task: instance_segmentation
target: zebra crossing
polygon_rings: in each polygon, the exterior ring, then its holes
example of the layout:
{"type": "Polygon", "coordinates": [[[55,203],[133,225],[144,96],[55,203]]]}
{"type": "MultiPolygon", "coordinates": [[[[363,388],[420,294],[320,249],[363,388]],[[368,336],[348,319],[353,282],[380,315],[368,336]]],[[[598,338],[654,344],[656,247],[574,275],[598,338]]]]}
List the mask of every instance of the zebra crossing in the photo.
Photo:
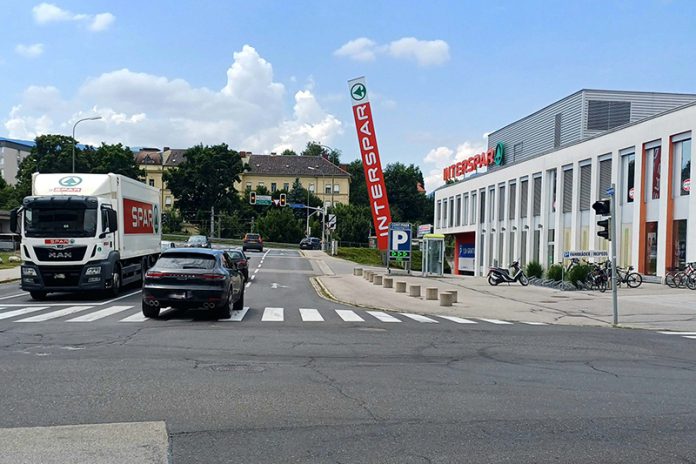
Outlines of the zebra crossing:
{"type": "MultiPolygon", "coordinates": [[[[548,325],[540,322],[515,322],[486,318],[466,318],[444,315],[424,315],[404,312],[396,313],[372,310],[329,309],[305,308],[290,309],[279,307],[253,308],[245,307],[241,310],[233,312],[229,319],[216,319],[215,322],[251,322],[274,323],[293,322],[314,323],[333,322],[356,323],[382,323],[387,324],[410,323],[471,325],[480,324],[507,325],[517,324],[536,325],[548,325]]],[[[29,306],[21,308],[9,308],[0,306],[0,321],[23,324],[49,322],[84,323],[94,323],[98,322],[141,323],[150,322],[149,318],[145,317],[138,306],[124,304],[103,307],[98,305],[74,305],[61,308],[53,306],[29,306]]],[[[194,312],[179,311],[166,307],[160,314],[159,320],[191,320],[194,312]]]]}
{"type": "Polygon", "coordinates": [[[685,339],[694,340],[696,340],[696,332],[689,332],[683,331],[685,332],[675,331],[658,331],[659,334],[670,335],[675,335],[685,339]]]}

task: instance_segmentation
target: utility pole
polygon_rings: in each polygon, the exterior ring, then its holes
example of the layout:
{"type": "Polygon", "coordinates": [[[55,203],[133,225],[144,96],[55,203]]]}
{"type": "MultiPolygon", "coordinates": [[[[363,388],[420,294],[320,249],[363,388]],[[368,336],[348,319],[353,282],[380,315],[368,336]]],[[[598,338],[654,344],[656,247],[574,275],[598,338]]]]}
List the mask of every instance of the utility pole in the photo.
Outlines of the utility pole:
{"type": "Polygon", "coordinates": [[[326,251],[326,245],[325,241],[326,232],[325,234],[326,228],[326,216],[327,210],[326,205],[325,203],[322,212],[322,250],[326,251]]]}
{"type": "Polygon", "coordinates": [[[618,305],[617,272],[616,273],[617,268],[616,237],[617,220],[616,215],[616,195],[615,184],[612,183],[611,187],[610,204],[610,224],[611,244],[610,242],[611,250],[611,275],[612,295],[613,317],[613,325],[618,326],[618,305]]]}
{"type": "Polygon", "coordinates": [[[214,211],[214,207],[211,207],[210,226],[211,224],[210,231],[210,237],[212,238],[214,237],[215,227],[214,211]]]}

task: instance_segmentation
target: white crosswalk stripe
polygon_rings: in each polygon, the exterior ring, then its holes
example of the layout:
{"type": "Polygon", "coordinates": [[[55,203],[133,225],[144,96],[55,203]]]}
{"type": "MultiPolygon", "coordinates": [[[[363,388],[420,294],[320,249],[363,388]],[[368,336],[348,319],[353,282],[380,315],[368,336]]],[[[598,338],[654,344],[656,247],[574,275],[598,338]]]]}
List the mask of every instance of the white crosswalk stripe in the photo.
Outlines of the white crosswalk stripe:
{"type": "Polygon", "coordinates": [[[249,306],[245,307],[241,310],[237,311],[231,311],[231,317],[227,319],[220,319],[217,321],[222,322],[240,322],[242,321],[249,310],[249,306]]]}
{"type": "Polygon", "coordinates": [[[323,322],[324,318],[321,315],[317,309],[303,308],[299,308],[300,313],[301,317],[304,322],[323,322]]]}
{"type": "Polygon", "coordinates": [[[401,315],[412,319],[418,322],[427,323],[438,323],[438,321],[427,317],[422,315],[409,313],[400,313],[401,315]]]}
{"type": "Polygon", "coordinates": [[[69,320],[66,322],[90,322],[101,319],[120,312],[133,308],[133,306],[113,306],[95,312],[86,314],[69,320]]]}
{"type": "Polygon", "coordinates": [[[683,336],[683,338],[692,339],[696,339],[696,336],[683,336]]]}
{"type": "Polygon", "coordinates": [[[42,307],[29,307],[15,310],[0,314],[0,319],[6,319],[26,314],[43,310],[48,309],[47,305],[42,307]]]}
{"type": "Polygon", "coordinates": [[[382,322],[402,322],[401,320],[383,312],[375,311],[368,311],[366,312],[376,318],[382,322]]]}
{"type": "Polygon", "coordinates": [[[364,322],[364,319],[362,318],[352,310],[337,310],[339,309],[335,310],[335,311],[342,320],[346,322],[364,322]]]}
{"type": "Polygon", "coordinates": [[[502,325],[509,324],[513,324],[512,322],[495,319],[480,318],[476,318],[482,321],[488,322],[494,324],[502,325]]]}
{"type": "Polygon", "coordinates": [[[23,319],[18,320],[17,322],[41,322],[49,320],[54,319],[78,312],[87,310],[92,308],[92,306],[73,306],[59,310],[47,313],[38,315],[23,319]]]}
{"type": "Polygon", "coordinates": [[[280,322],[284,321],[284,308],[274,307],[266,307],[261,320],[265,322],[280,322]]]}
{"type": "Polygon", "coordinates": [[[657,333],[671,335],[690,336],[696,336],[696,332],[687,332],[669,331],[660,331],[657,333]]]}
{"type": "Polygon", "coordinates": [[[528,325],[536,326],[540,326],[549,325],[546,323],[542,322],[524,321],[520,321],[520,323],[528,325]]]}
{"type": "Polygon", "coordinates": [[[438,317],[457,323],[462,324],[478,324],[476,323],[478,322],[467,319],[451,316],[438,315],[438,317]]]}
{"type": "Polygon", "coordinates": [[[120,322],[127,322],[125,323],[134,322],[143,322],[148,320],[150,319],[146,317],[142,314],[142,310],[138,312],[119,321],[120,322]]]}

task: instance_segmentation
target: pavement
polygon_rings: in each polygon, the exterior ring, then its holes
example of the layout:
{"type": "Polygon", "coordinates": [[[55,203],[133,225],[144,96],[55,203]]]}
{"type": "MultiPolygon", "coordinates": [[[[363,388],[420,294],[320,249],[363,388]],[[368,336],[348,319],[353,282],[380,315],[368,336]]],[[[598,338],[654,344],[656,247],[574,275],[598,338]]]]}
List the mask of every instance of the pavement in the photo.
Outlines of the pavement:
{"type": "Polygon", "coordinates": [[[0,282],[7,282],[16,280],[20,279],[20,271],[22,267],[18,266],[13,268],[7,269],[0,269],[0,282]]]}
{"type": "MultiPolygon", "coordinates": [[[[611,292],[602,293],[589,291],[563,291],[530,285],[525,288],[518,284],[490,286],[485,278],[466,276],[423,277],[416,275],[407,275],[402,271],[393,271],[394,281],[405,281],[408,285],[420,285],[423,296],[427,287],[437,287],[439,291],[458,290],[458,302],[451,307],[443,307],[436,301],[413,297],[385,288],[373,284],[363,278],[353,275],[353,269],[359,267],[387,275],[386,268],[365,266],[330,256],[320,251],[303,251],[318,271],[329,268],[329,272],[323,272],[316,279],[327,297],[341,303],[386,311],[411,312],[429,315],[443,315],[470,318],[491,318],[512,321],[520,321],[581,326],[611,327],[613,323],[611,292]]],[[[619,288],[619,326],[626,328],[696,332],[696,294],[687,289],[672,289],[665,285],[644,283],[637,289],[619,288]]]]}

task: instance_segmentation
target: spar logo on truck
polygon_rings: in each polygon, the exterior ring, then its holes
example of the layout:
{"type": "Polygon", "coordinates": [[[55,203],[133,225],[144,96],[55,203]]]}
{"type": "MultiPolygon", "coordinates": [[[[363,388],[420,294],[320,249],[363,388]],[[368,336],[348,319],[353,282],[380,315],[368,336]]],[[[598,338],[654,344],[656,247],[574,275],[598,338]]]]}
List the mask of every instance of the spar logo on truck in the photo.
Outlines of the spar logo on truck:
{"type": "Polygon", "coordinates": [[[123,202],[124,208],[124,219],[125,225],[124,230],[125,234],[159,234],[159,213],[158,206],[151,204],[124,198],[123,202]]]}

